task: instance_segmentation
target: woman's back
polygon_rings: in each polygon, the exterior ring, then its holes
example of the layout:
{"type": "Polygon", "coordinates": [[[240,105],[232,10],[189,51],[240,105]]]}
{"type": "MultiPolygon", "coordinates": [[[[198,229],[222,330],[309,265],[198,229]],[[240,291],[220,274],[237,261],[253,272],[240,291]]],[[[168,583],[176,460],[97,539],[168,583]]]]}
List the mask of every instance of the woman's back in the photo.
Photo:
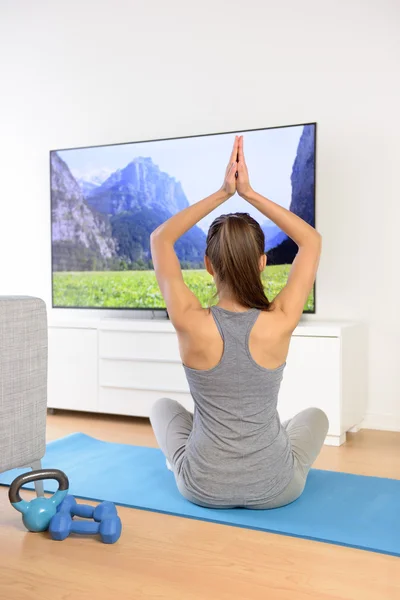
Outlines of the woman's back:
{"type": "MultiPolygon", "coordinates": [[[[249,506],[267,501],[280,494],[290,481],[293,474],[293,461],[288,435],[281,425],[277,411],[277,400],[285,364],[272,369],[265,368],[255,361],[250,351],[249,342],[253,329],[265,316],[258,309],[252,309],[242,312],[232,312],[219,307],[212,307],[211,314],[223,347],[219,362],[209,369],[198,369],[185,366],[186,374],[195,404],[195,409],[192,432],[186,446],[185,457],[180,468],[186,488],[200,502],[210,505],[219,505],[229,497],[230,504],[249,506]]],[[[182,355],[190,355],[190,342],[182,355]]],[[[195,363],[202,362],[197,349],[195,363]]],[[[199,340],[202,336],[197,332],[193,339],[199,340]]],[[[212,349],[209,354],[216,356],[212,349]]],[[[201,319],[196,329],[201,327],[201,319]]]]}
{"type": "Polygon", "coordinates": [[[195,404],[194,416],[173,399],[161,398],[152,409],[151,420],[158,441],[174,472],[178,488],[187,499],[208,506],[244,506],[256,508],[271,508],[291,502],[301,494],[308,471],[322,445],[328,426],[327,417],[317,409],[304,411],[282,426],[277,411],[278,395],[292,332],[297,325],[314,282],[321,250],[321,238],[312,226],[288,210],[257,193],[251,188],[243,150],[243,137],[236,137],[222,188],[207,198],[186,208],[169,219],[151,235],[151,249],[156,276],[179,341],[180,351],[195,404]],[[207,312],[193,292],[186,285],[174,247],[179,238],[230,198],[236,192],[283,232],[299,247],[286,284],[271,302],[266,295],[262,276],[267,264],[265,235],[259,223],[247,213],[222,214],[213,221],[208,231],[205,252],[205,265],[216,286],[220,305],[207,312]]]}

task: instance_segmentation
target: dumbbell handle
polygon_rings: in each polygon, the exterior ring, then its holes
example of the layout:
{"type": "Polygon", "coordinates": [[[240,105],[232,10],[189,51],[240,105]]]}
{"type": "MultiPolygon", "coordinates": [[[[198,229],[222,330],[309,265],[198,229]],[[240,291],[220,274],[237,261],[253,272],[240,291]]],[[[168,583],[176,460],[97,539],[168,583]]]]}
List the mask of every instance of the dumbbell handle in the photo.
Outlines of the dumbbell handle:
{"type": "Polygon", "coordinates": [[[84,534],[91,535],[99,533],[100,523],[92,521],[72,521],[70,528],[70,533],[80,534],[84,534]]]}
{"type": "Polygon", "coordinates": [[[74,516],[76,516],[84,518],[93,518],[93,515],[95,507],[88,505],[80,504],[78,504],[72,509],[71,514],[74,516]]]}
{"type": "Polygon", "coordinates": [[[73,496],[67,495],[57,509],[57,513],[66,513],[72,516],[78,516],[84,518],[93,518],[93,515],[95,507],[89,506],[91,505],[78,504],[73,496]]]}
{"type": "Polygon", "coordinates": [[[97,522],[101,521],[106,515],[110,517],[114,515],[117,516],[117,510],[114,504],[108,501],[102,502],[96,506],[86,505],[77,503],[74,497],[69,494],[58,507],[56,512],[70,514],[72,518],[74,516],[93,519],[97,522]]]}

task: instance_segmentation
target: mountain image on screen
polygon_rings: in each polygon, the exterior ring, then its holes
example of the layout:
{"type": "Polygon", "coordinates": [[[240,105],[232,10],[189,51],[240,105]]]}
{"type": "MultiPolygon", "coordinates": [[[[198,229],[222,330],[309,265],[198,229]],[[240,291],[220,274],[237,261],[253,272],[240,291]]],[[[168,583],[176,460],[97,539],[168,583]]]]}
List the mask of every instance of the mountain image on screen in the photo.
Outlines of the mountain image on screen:
{"type": "MultiPolygon", "coordinates": [[[[309,224],[315,227],[315,134],[312,126],[305,126],[299,142],[291,176],[292,193],[290,207],[290,211],[303,219],[309,224]]],[[[291,264],[295,257],[298,249],[296,244],[280,230],[277,227],[276,237],[269,237],[268,232],[264,229],[266,236],[266,242],[269,261],[273,264],[291,264]]]]}
{"type": "MultiPolygon", "coordinates": [[[[150,234],[162,223],[177,212],[189,206],[181,185],[153,164],[151,158],[138,158],[111,175],[102,185],[89,187],[77,184],[67,165],[54,153],[52,157],[52,217],[53,239],[53,270],[73,271],[117,268],[125,263],[131,264],[131,268],[150,266],[150,234]]],[[[177,241],[176,250],[179,259],[186,267],[202,265],[206,236],[200,228],[194,227],[177,241]]]]}
{"type": "MultiPolygon", "coordinates": [[[[150,249],[150,234],[161,224],[173,215],[191,205],[182,184],[175,173],[161,169],[153,156],[133,154],[113,169],[105,169],[96,176],[79,175],[73,157],[81,157],[84,149],[51,152],[52,245],[53,301],[54,306],[163,308],[164,304],[155,281],[150,249]],[[133,283],[134,272],[138,272],[142,292],[138,292],[133,283]],[[126,279],[131,272],[131,280],[126,279]]],[[[290,210],[314,226],[315,166],[315,129],[312,124],[301,128],[291,172],[291,185],[290,210]]],[[[186,279],[192,279],[189,285],[198,295],[212,288],[203,266],[207,227],[200,223],[181,237],[175,244],[175,250],[186,279]]],[[[298,248],[277,226],[260,215],[259,221],[264,231],[269,265],[291,265],[298,248]]]]}

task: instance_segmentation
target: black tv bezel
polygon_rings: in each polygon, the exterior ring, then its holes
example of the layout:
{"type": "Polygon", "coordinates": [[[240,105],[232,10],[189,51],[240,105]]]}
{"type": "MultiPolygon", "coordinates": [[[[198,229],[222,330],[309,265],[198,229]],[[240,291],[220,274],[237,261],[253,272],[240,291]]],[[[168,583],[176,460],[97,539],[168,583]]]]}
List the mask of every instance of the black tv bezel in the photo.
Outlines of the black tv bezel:
{"type": "MultiPolygon", "coordinates": [[[[178,140],[225,135],[242,134],[260,131],[289,128],[295,127],[314,126],[314,186],[314,213],[315,227],[317,220],[316,210],[317,160],[317,122],[302,123],[242,130],[183,136],[177,137],[141,140],[126,142],[103,144],[88,146],[80,146],[68,148],[50,149],[49,154],[50,199],[50,235],[51,257],[51,289],[52,309],[88,310],[115,311],[137,311],[160,312],[167,313],[167,308],[121,307],[71,306],[62,306],[54,304],[54,281],[53,258],[52,217],[52,208],[53,204],[51,178],[52,177],[51,158],[53,153],[75,150],[80,150],[128,145],[146,143],[178,140]]],[[[303,311],[303,314],[316,314],[316,282],[314,282],[313,290],[314,300],[313,310],[303,311]]]]}

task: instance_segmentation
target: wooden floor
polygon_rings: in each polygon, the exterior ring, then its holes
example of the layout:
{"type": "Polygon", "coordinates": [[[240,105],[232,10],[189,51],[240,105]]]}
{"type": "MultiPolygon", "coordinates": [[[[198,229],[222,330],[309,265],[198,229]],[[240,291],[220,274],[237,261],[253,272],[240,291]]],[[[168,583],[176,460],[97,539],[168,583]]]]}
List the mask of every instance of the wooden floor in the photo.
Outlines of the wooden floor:
{"type": "MultiPolygon", "coordinates": [[[[6,488],[0,488],[0,600],[106,600],[145,599],[164,600],[396,600],[400,600],[400,559],[392,557],[293,538],[122,508],[123,535],[117,545],[107,546],[92,538],[70,538],[61,543],[52,542],[45,534],[32,534],[25,531],[19,515],[8,503],[6,488]]],[[[355,473],[400,478],[400,433],[362,431],[350,436],[349,442],[340,448],[325,447],[315,467],[355,473]]],[[[60,413],[48,417],[48,440],[79,430],[105,440],[144,445],[156,445],[148,422],[131,419],[60,413]]]]}

